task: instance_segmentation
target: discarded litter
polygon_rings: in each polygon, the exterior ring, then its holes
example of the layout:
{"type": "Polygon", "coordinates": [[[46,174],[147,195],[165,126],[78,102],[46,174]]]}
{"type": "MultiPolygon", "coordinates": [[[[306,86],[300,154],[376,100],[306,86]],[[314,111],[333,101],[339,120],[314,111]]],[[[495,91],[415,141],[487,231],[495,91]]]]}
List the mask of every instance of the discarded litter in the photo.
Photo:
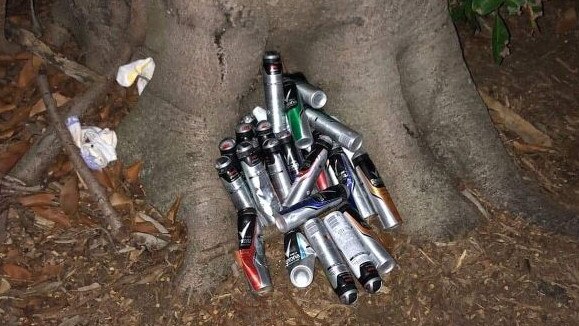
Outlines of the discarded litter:
{"type": "Polygon", "coordinates": [[[269,273],[264,247],[263,229],[275,225],[284,235],[284,250],[288,275],[293,285],[299,288],[308,287],[313,282],[315,259],[320,262],[333,290],[344,304],[354,304],[358,296],[355,280],[369,293],[375,293],[383,285],[381,276],[392,271],[396,263],[368,224],[368,220],[377,219],[384,230],[395,228],[402,220],[371,158],[362,148],[362,135],[320,109],[327,103],[327,97],[323,90],[309,83],[303,74],[284,74],[279,52],[269,51],[264,54],[262,69],[266,108],[255,107],[251,114],[244,115],[235,130],[235,138],[226,137],[219,144],[220,157],[216,160],[215,168],[238,213],[238,248],[236,258],[254,292],[261,295],[270,292],[273,287],[269,273]]]}
{"type": "Polygon", "coordinates": [[[119,67],[117,74],[116,80],[121,86],[126,87],[130,87],[137,80],[137,89],[140,96],[148,82],[152,79],[155,68],[155,62],[150,56],[149,58],[138,60],[125,65],[119,67]]]}
{"type": "Polygon", "coordinates": [[[67,118],[66,124],[76,145],[80,150],[80,154],[89,168],[95,170],[99,170],[107,166],[109,162],[115,161],[117,159],[116,150],[117,140],[116,133],[108,128],[102,129],[94,126],[82,127],[77,116],[72,116],[67,118]]]}

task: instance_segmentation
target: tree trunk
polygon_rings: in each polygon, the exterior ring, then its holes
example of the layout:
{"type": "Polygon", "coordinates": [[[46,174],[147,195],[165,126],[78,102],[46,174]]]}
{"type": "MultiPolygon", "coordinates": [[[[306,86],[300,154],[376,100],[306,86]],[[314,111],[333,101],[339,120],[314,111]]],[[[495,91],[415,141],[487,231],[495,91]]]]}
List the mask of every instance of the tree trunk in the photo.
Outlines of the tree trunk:
{"type": "Polygon", "coordinates": [[[310,81],[320,86],[327,92],[329,99],[326,109],[363,134],[365,148],[377,163],[405,221],[402,231],[421,238],[446,239],[474,226],[479,218],[476,209],[458,192],[458,184],[465,183],[477,189],[498,208],[506,208],[557,229],[577,234],[578,224],[573,215],[561,211],[542,197],[536,186],[525,183],[503,148],[464,63],[456,34],[443,1],[402,0],[357,2],[347,1],[219,1],[153,0],[149,2],[147,35],[143,54],[152,56],[157,64],[155,75],[140,100],[139,106],[119,127],[119,149],[124,160],[142,159],[145,163],[143,179],[152,200],[162,208],[167,208],[178,194],[184,195],[181,216],[187,224],[189,235],[188,255],[179,282],[181,289],[209,290],[228,274],[231,258],[223,252],[235,239],[234,210],[214,171],[213,163],[218,154],[217,143],[224,137],[230,135],[240,115],[263,103],[259,70],[261,55],[267,48],[281,51],[287,71],[303,71],[310,81]]]}

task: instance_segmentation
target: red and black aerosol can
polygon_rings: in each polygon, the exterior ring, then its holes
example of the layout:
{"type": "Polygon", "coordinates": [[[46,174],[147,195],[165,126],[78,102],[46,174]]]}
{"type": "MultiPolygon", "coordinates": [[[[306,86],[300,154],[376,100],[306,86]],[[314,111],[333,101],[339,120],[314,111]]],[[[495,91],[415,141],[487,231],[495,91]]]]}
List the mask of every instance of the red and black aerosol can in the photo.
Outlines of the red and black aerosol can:
{"type": "Polygon", "coordinates": [[[262,295],[272,290],[272,284],[266,261],[263,238],[260,231],[260,227],[257,218],[257,213],[255,209],[250,207],[238,211],[238,249],[236,253],[236,260],[243,271],[253,292],[259,295],[262,295]]]}

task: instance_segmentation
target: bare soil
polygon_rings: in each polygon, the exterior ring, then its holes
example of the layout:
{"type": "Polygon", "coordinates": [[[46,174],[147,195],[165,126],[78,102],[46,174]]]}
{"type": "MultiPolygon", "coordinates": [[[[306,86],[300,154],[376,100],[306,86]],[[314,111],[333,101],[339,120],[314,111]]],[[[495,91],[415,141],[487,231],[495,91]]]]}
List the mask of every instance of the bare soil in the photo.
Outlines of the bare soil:
{"type": "MultiPolygon", "coordinates": [[[[63,195],[66,182],[75,174],[64,155],[51,168],[43,189],[26,192],[16,187],[3,185],[0,191],[0,322],[6,325],[102,325],[289,324],[325,324],[510,325],[579,325],[579,239],[550,233],[517,217],[486,207],[491,216],[480,227],[449,243],[420,242],[395,232],[382,235],[399,265],[385,281],[380,293],[371,295],[361,292],[358,302],[352,306],[340,305],[318,264],[314,283],[305,290],[294,289],[288,281],[284,267],[281,237],[272,236],[266,248],[275,290],[264,298],[250,294],[244,278],[234,263],[223,268],[232,270],[233,276],[214,293],[177,297],[172,285],[182,262],[186,240],[182,224],[172,221],[178,205],[168,212],[158,212],[146,202],[146,192],[155,189],[142,189],[132,173],[119,163],[99,174],[99,179],[119,200],[115,202],[131,229],[163,237],[136,217],[140,211],[169,228],[168,246],[158,251],[149,251],[129,242],[114,246],[99,224],[98,214],[81,182],[77,184],[79,206],[70,214],[62,210],[71,202],[63,195]]],[[[579,27],[577,23],[564,33],[558,28],[564,12],[577,4],[573,1],[547,1],[544,16],[538,20],[542,32],[533,35],[525,17],[509,17],[507,22],[512,33],[511,54],[499,67],[492,62],[488,30],[474,35],[468,25],[457,25],[467,62],[477,86],[489,93],[553,139],[553,148],[546,150],[517,149],[518,136],[501,125],[497,126],[505,145],[529,178],[536,179],[549,196],[567,207],[578,208],[579,182],[577,175],[579,164],[577,129],[579,125],[579,27]]],[[[22,72],[33,60],[30,54],[22,53],[16,56],[0,56],[0,140],[1,168],[17,158],[48,124],[43,112],[31,116],[29,110],[40,98],[33,78],[22,72]],[[32,78],[27,84],[18,80],[32,78]]],[[[136,90],[112,88],[105,104],[82,122],[113,129],[137,101],[136,90]]],[[[55,70],[49,70],[54,91],[71,98],[86,88],[55,70]]],[[[57,49],[70,58],[82,62],[82,54],[70,39],[57,49]]],[[[13,21],[25,21],[25,14],[13,7],[13,21]]]]}

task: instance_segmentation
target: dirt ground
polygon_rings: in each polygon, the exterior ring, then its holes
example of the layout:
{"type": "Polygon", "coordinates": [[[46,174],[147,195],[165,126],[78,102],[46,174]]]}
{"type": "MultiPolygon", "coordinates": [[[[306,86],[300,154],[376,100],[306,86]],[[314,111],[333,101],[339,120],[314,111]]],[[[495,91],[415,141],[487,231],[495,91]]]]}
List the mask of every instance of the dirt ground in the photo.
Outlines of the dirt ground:
{"type": "MultiPolygon", "coordinates": [[[[97,176],[113,196],[113,203],[124,215],[133,232],[149,234],[170,243],[159,252],[143,249],[131,242],[115,246],[99,224],[98,215],[85,187],[79,181],[64,154],[52,166],[41,189],[23,188],[3,179],[0,197],[0,322],[5,325],[141,325],[252,324],[323,325],[344,324],[489,325],[579,325],[579,243],[577,239],[550,233],[522,219],[488,207],[489,217],[480,227],[449,243],[421,243],[397,233],[382,234],[389,250],[400,264],[385,281],[379,293],[372,295],[361,292],[358,302],[352,306],[340,305],[318,264],[313,285],[303,290],[293,288],[288,281],[284,267],[281,237],[275,237],[268,241],[266,249],[275,290],[266,297],[256,297],[249,293],[243,276],[235,265],[223,266],[234,273],[218,290],[203,297],[176,297],[172,285],[182,261],[186,241],[183,228],[174,218],[178,208],[178,201],[169,212],[159,212],[147,204],[145,191],[138,183],[139,162],[117,163],[97,176]],[[167,234],[145,218],[151,217],[167,228],[167,234]]],[[[525,146],[518,135],[502,124],[496,124],[506,147],[529,178],[536,179],[552,199],[572,208],[579,209],[578,147],[579,109],[579,25],[561,26],[566,11],[576,5],[576,1],[548,1],[545,5],[545,15],[538,21],[542,31],[532,34],[526,17],[510,17],[507,22],[512,33],[511,54],[499,67],[493,63],[490,48],[490,32],[484,29],[475,36],[466,24],[458,25],[465,58],[479,89],[492,96],[552,139],[550,148],[525,146]]],[[[37,61],[28,52],[12,56],[0,55],[0,174],[7,172],[48,123],[35,83],[37,61]]],[[[135,89],[125,90],[118,87],[110,90],[104,104],[82,122],[113,129],[138,100],[135,89]]],[[[49,73],[51,83],[63,102],[84,91],[86,87],[52,68],[49,73]]],[[[52,48],[82,63],[82,54],[70,39],[52,48]]],[[[26,26],[25,14],[14,7],[11,20],[26,26]]]]}

